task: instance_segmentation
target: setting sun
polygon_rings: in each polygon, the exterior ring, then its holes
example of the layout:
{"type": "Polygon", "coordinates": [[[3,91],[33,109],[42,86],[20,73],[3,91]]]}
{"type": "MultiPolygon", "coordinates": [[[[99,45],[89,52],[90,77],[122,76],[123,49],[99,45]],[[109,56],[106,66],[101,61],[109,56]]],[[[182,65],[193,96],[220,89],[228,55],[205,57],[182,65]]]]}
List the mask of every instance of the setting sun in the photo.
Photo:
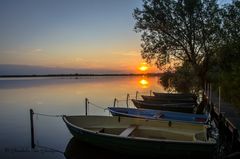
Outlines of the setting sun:
{"type": "Polygon", "coordinates": [[[146,63],[142,63],[140,67],[139,66],[139,70],[143,72],[149,69],[146,63]]]}
{"type": "Polygon", "coordinates": [[[138,68],[140,69],[138,70],[145,71],[149,68],[146,66],[142,66],[138,68]]]}

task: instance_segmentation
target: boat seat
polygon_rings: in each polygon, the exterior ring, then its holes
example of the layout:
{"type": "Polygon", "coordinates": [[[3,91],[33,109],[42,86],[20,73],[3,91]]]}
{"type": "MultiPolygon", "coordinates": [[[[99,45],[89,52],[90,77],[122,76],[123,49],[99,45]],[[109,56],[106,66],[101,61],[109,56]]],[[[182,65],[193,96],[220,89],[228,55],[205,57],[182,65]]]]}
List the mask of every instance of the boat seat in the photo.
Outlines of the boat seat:
{"type": "Polygon", "coordinates": [[[131,125],[123,131],[121,132],[120,136],[124,137],[128,137],[137,127],[137,125],[131,125]]]}

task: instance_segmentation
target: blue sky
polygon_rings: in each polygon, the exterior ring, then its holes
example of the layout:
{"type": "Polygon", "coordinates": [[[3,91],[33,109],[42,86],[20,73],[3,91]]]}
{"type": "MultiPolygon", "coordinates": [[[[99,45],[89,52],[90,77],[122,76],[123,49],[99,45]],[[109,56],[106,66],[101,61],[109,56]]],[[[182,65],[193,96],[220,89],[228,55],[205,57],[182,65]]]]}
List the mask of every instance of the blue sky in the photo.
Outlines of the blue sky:
{"type": "Polygon", "coordinates": [[[0,8],[1,28],[1,48],[11,48],[12,44],[16,46],[28,45],[32,44],[34,46],[47,46],[51,42],[59,43],[70,42],[74,42],[77,40],[97,41],[99,40],[103,41],[116,36],[122,40],[124,37],[119,35],[125,34],[125,39],[129,38],[128,33],[131,33],[133,29],[134,21],[131,15],[134,8],[139,6],[138,0],[120,0],[122,1],[114,0],[38,0],[6,0],[1,2],[0,8]]]}
{"type": "MultiPolygon", "coordinates": [[[[6,64],[23,65],[29,65],[49,67],[60,68],[88,69],[119,70],[127,72],[135,72],[143,60],[141,59],[140,50],[140,35],[133,31],[135,21],[132,15],[134,9],[142,6],[142,0],[0,0],[0,65],[6,64]]],[[[222,4],[225,0],[220,1],[222,4]]]]}
{"type": "Polygon", "coordinates": [[[106,69],[110,67],[119,70],[125,70],[129,69],[130,72],[134,71],[137,64],[141,62],[140,49],[140,35],[136,34],[133,29],[135,24],[132,14],[134,8],[141,6],[141,1],[137,0],[49,0],[0,0],[0,19],[1,23],[0,36],[0,64],[6,64],[35,65],[49,67],[79,68],[106,69]]]}

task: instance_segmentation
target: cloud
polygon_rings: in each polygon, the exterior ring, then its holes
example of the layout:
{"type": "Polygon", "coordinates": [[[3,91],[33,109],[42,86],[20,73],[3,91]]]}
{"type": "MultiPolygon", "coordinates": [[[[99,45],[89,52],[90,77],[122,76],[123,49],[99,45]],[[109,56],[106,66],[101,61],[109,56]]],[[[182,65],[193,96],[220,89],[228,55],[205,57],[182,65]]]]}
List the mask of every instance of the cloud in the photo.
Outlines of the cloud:
{"type": "Polygon", "coordinates": [[[138,56],[139,56],[139,53],[136,51],[129,51],[127,52],[114,52],[113,54],[117,55],[126,56],[135,56],[133,57],[138,56]]]}
{"type": "Polygon", "coordinates": [[[25,54],[40,53],[41,51],[41,54],[44,50],[40,48],[11,48],[13,49],[3,50],[1,48],[0,53],[1,54],[20,54],[18,53],[25,54]]]}
{"type": "Polygon", "coordinates": [[[31,52],[35,53],[42,52],[44,50],[40,48],[35,48],[37,49],[33,49],[31,52]]]}
{"type": "Polygon", "coordinates": [[[75,60],[73,61],[77,62],[86,61],[82,58],[75,58],[75,60]]]}

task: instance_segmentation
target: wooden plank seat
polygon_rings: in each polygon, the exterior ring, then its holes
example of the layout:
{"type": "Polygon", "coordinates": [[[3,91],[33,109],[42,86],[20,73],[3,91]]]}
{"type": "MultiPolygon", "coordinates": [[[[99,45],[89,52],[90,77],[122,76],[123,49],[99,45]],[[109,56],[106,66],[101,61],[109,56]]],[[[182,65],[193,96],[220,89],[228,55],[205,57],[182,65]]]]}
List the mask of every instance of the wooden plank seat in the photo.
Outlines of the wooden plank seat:
{"type": "Polygon", "coordinates": [[[120,136],[124,137],[128,137],[137,127],[137,125],[131,125],[123,131],[121,132],[120,136]]]}

